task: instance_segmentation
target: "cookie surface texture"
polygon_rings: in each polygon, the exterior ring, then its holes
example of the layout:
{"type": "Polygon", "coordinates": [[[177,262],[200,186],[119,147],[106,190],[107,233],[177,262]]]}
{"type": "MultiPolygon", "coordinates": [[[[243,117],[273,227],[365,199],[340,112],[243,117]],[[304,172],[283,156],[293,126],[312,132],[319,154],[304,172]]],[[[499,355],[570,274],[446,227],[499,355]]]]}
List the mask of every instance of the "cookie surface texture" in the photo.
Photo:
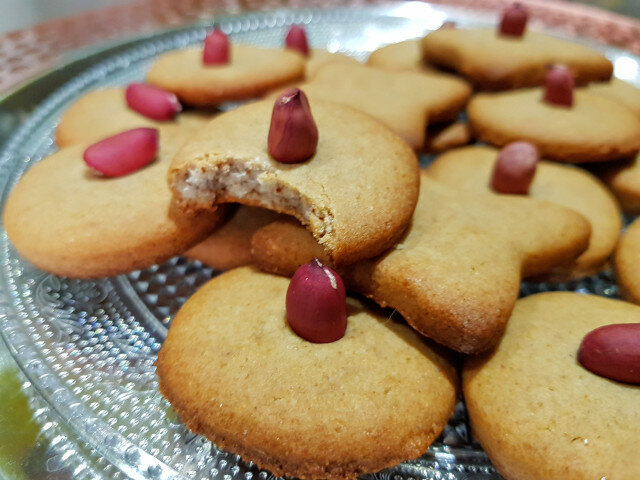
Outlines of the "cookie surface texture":
{"type": "Polygon", "coordinates": [[[328,64],[322,67],[311,81],[299,86],[312,101],[318,99],[347,105],[370,115],[389,127],[401,136],[414,150],[424,147],[427,124],[451,120],[464,108],[471,93],[470,87],[464,81],[454,78],[433,76],[416,71],[391,72],[363,65],[328,64]]]}
{"type": "Polygon", "coordinates": [[[616,250],[615,259],[615,264],[618,282],[623,297],[630,301],[640,304],[640,222],[636,219],[627,229],[623,235],[616,250]]]}
{"type": "Polygon", "coordinates": [[[608,98],[621,104],[632,110],[640,118],[640,89],[629,83],[613,77],[609,82],[595,82],[588,85],[585,90],[592,94],[599,95],[608,98]]]}
{"type": "MultiPolygon", "coordinates": [[[[340,271],[347,288],[367,296],[383,306],[394,308],[420,333],[455,350],[465,353],[476,353],[493,347],[500,338],[519,293],[521,278],[546,273],[555,266],[572,260],[587,248],[590,234],[589,222],[576,212],[548,202],[517,196],[494,196],[453,189],[437,182],[422,172],[420,198],[409,230],[399,243],[382,256],[347,266],[340,271]]],[[[279,221],[260,229],[254,236],[262,235],[263,250],[253,246],[254,262],[261,268],[279,267],[278,272],[290,274],[295,268],[290,257],[286,239],[297,242],[297,250],[308,249],[306,262],[317,255],[317,248],[310,248],[309,241],[302,241],[279,221]],[[279,241],[270,243],[265,240],[266,233],[279,241]]]]}
{"type": "Polygon", "coordinates": [[[126,101],[124,88],[107,88],[93,91],[81,97],[70,106],[63,115],[56,131],[56,142],[60,148],[77,144],[84,144],[102,139],[133,128],[146,127],[157,128],[161,127],[176,126],[182,129],[189,129],[194,131],[200,128],[213,118],[213,114],[209,113],[191,111],[178,113],[173,120],[161,122],[153,120],[130,109],[126,101]]]}
{"type": "Polygon", "coordinates": [[[215,106],[227,101],[243,100],[258,97],[270,90],[302,79],[305,71],[305,61],[300,53],[285,49],[271,49],[239,44],[232,44],[230,54],[230,63],[225,65],[205,65],[202,60],[202,48],[193,48],[169,52],[159,56],[148,72],[147,82],[175,93],[181,101],[188,105],[201,106],[215,106]]]}
{"type": "Polygon", "coordinates": [[[454,28],[436,30],[425,36],[422,41],[423,56],[426,61],[440,67],[457,71],[477,87],[490,90],[499,90],[542,85],[547,65],[552,64],[566,65],[572,72],[578,84],[608,80],[613,73],[613,65],[604,55],[587,47],[552,37],[538,32],[526,31],[522,38],[516,38],[499,35],[495,29],[466,29],[454,28]]]}
{"type": "Polygon", "coordinates": [[[240,107],[217,117],[202,130],[176,155],[170,171],[169,182],[176,197],[186,209],[206,209],[216,204],[233,202],[267,208],[294,216],[310,230],[336,264],[350,263],[377,255],[394,244],[409,224],[419,191],[419,174],[416,156],[401,138],[371,117],[344,106],[318,100],[310,100],[311,110],[319,131],[319,141],[315,155],[303,163],[282,165],[268,155],[267,144],[273,102],[265,100],[240,107]]]}
{"type": "Polygon", "coordinates": [[[19,181],[9,196],[4,213],[5,228],[10,239],[20,254],[39,268],[58,275],[81,278],[91,278],[111,276],[150,266],[180,254],[208,236],[215,226],[220,214],[216,211],[186,215],[173,205],[171,193],[166,183],[166,176],[171,160],[190,132],[181,134],[173,127],[170,132],[160,131],[160,149],[156,160],[141,170],[119,178],[106,178],[93,174],[81,158],[86,145],[68,147],[34,165],[19,181]]]}
{"type": "Polygon", "coordinates": [[[636,154],[640,145],[640,121],[631,110],[609,99],[578,90],[574,91],[574,105],[570,107],[556,106],[543,101],[543,91],[540,87],[508,92],[478,94],[471,99],[467,111],[472,131],[477,138],[497,146],[503,146],[513,141],[529,141],[537,146],[543,158],[557,161],[573,163],[607,161],[628,158],[636,154]]]}
{"type": "Polygon", "coordinates": [[[312,78],[317,73],[319,69],[328,64],[337,63],[355,65],[361,64],[354,58],[348,55],[335,52],[335,53],[320,49],[311,49],[310,56],[306,59],[305,78],[308,80],[312,78]]]}
{"type": "Polygon", "coordinates": [[[251,264],[252,260],[251,253],[251,242],[253,234],[260,228],[284,216],[273,211],[257,207],[238,206],[228,219],[209,236],[203,241],[184,253],[186,257],[197,260],[217,270],[227,270],[238,267],[251,264]]]}
{"type": "Polygon", "coordinates": [[[493,354],[468,359],[463,371],[463,389],[474,433],[498,470],[508,480],[535,480],[558,479],[568,480],[599,479],[640,479],[640,467],[635,440],[640,437],[640,386],[624,384],[598,376],[582,367],[576,359],[579,346],[584,336],[595,328],[612,323],[640,323],[640,307],[624,302],[590,295],[565,292],[554,292],[535,295],[519,300],[508,324],[505,336],[493,354]]]}
{"type": "Polygon", "coordinates": [[[421,455],[446,424],[456,401],[456,372],[448,361],[406,326],[351,299],[347,300],[348,324],[345,337],[333,343],[315,344],[298,337],[286,322],[285,298],[289,280],[243,267],[217,276],[189,299],[174,319],[157,361],[160,389],[190,429],[206,436],[219,447],[238,454],[275,474],[307,478],[343,479],[378,470],[421,455]]]}
{"type": "MultiPolygon", "coordinates": [[[[545,277],[549,280],[562,281],[579,278],[596,273],[606,266],[607,260],[616,247],[622,225],[621,213],[615,199],[608,190],[596,177],[582,169],[567,165],[562,165],[540,160],[529,193],[530,197],[548,201],[576,211],[585,217],[591,223],[591,236],[588,249],[570,264],[558,266],[545,277]]],[[[427,171],[431,177],[438,181],[454,187],[479,193],[491,193],[490,180],[499,151],[490,147],[475,146],[452,150],[438,157],[429,167],[427,171]]]]}
{"type": "Polygon", "coordinates": [[[599,177],[609,188],[617,198],[623,211],[630,214],[640,214],[640,156],[636,156],[635,158],[629,161],[618,162],[602,165],[598,165],[594,171],[599,177]]]}

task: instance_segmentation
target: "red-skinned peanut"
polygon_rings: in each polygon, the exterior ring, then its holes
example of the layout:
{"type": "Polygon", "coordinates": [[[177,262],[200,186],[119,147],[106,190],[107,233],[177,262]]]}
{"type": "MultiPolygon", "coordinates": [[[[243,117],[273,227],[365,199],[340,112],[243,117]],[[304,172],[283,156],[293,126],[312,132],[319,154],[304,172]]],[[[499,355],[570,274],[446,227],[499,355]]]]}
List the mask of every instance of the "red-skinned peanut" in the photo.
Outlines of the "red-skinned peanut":
{"type": "Polygon", "coordinates": [[[346,306],[346,296],[343,281],[337,273],[321,263],[318,259],[314,260],[298,268],[291,280],[286,294],[286,309],[287,321],[294,332],[304,339],[314,343],[330,343],[338,340],[345,335],[347,323],[346,306]]]}
{"type": "Polygon", "coordinates": [[[181,111],[182,107],[176,95],[173,93],[151,85],[143,83],[133,83],[127,87],[125,96],[129,108],[153,120],[162,121],[173,119],[177,113],[181,111]]]}
{"type": "Polygon", "coordinates": [[[535,175],[536,170],[539,157],[538,149],[532,144],[528,142],[518,141],[507,145],[500,151],[493,169],[491,180],[491,188],[498,193],[511,194],[519,194],[524,195],[528,194],[530,185],[535,175]]]}
{"type": "Polygon", "coordinates": [[[285,44],[287,48],[295,50],[299,52],[305,56],[309,56],[310,52],[306,35],[306,31],[302,27],[297,25],[293,25],[288,32],[285,40],[285,44]]]}
{"type": "Polygon", "coordinates": [[[588,333],[581,342],[578,353],[578,360],[585,368],[598,375],[617,381],[634,384],[640,384],[640,323],[632,323],[630,324],[611,324],[596,329],[588,333]]]}
{"type": "Polygon", "coordinates": [[[275,100],[268,137],[268,151],[274,159],[282,163],[296,163],[304,161],[315,154],[318,142],[318,130],[312,115],[307,98],[303,91],[293,87],[275,100]]]}
{"type": "Polygon", "coordinates": [[[546,71],[544,87],[544,100],[548,103],[559,106],[570,107],[573,105],[574,87],[575,84],[573,75],[567,67],[560,65],[552,65],[546,71]]]}
{"type": "Polygon", "coordinates": [[[204,41],[203,62],[206,65],[225,65],[229,63],[230,51],[230,45],[228,37],[219,29],[216,29],[207,36],[204,41]]]}
{"type": "Polygon", "coordinates": [[[525,7],[518,3],[513,3],[505,8],[503,11],[501,22],[500,21],[499,31],[501,35],[516,37],[522,37],[525,30],[528,18],[528,13],[525,7]]]}
{"type": "Polygon", "coordinates": [[[84,151],[83,158],[87,165],[96,172],[108,177],[120,177],[137,171],[153,161],[157,154],[159,146],[159,133],[157,129],[151,128],[135,128],[104,139],[90,146],[84,151]]]}

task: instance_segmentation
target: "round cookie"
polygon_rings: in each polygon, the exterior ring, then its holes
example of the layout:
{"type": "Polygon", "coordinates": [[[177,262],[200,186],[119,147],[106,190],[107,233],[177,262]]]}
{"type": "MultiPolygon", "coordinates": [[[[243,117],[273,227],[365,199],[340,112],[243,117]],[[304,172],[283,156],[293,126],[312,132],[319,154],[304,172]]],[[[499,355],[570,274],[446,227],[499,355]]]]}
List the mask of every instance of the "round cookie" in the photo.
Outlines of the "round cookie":
{"type": "Polygon", "coordinates": [[[352,298],[347,300],[348,327],[344,337],[333,343],[315,344],[298,337],[286,323],[285,300],[289,280],[244,267],[223,274],[210,281],[185,303],[174,319],[157,361],[160,390],[190,429],[206,436],[218,446],[238,454],[275,474],[314,479],[319,478],[344,479],[379,470],[422,455],[446,424],[456,402],[456,371],[446,358],[405,325],[389,319],[388,313],[372,310],[352,298]]]}
{"type": "Polygon", "coordinates": [[[185,104],[197,106],[215,106],[227,101],[243,100],[258,97],[271,90],[302,79],[305,72],[305,62],[301,54],[290,49],[271,49],[239,44],[231,44],[230,63],[226,65],[204,65],[202,58],[203,53],[201,48],[172,51],[159,56],[148,72],[147,82],[173,92],[185,104]]]}
{"type": "Polygon", "coordinates": [[[101,177],[91,172],[82,158],[86,145],[68,147],[37,163],[22,177],[9,196],[4,213],[4,223],[9,238],[20,254],[39,268],[58,275],[79,278],[93,278],[117,275],[159,263],[183,252],[206,237],[214,228],[220,214],[216,211],[186,215],[173,205],[171,193],[166,184],[166,175],[173,156],[191,132],[173,128],[160,131],[160,147],[158,158],[148,166],[134,173],[118,178],[101,177]]]}
{"type": "Polygon", "coordinates": [[[252,263],[251,254],[251,243],[253,234],[262,227],[274,221],[287,217],[273,211],[257,207],[238,206],[225,223],[214,231],[209,237],[184,253],[186,257],[197,260],[217,270],[227,270],[252,263]]]}
{"type": "Polygon", "coordinates": [[[640,304],[640,222],[637,218],[627,229],[621,238],[615,254],[615,263],[617,275],[617,279],[622,295],[629,301],[640,304]]]}
{"type": "Polygon", "coordinates": [[[478,94],[470,100],[467,111],[469,122],[474,135],[485,142],[499,146],[515,141],[529,141],[537,146],[542,157],[552,160],[573,163],[605,161],[628,158],[636,154],[640,146],[640,120],[630,110],[614,101],[578,89],[574,93],[574,105],[570,107],[552,105],[544,101],[542,87],[507,92],[478,94]]]}
{"type": "Polygon", "coordinates": [[[311,100],[310,105],[319,133],[319,141],[315,155],[303,163],[285,164],[276,161],[268,154],[267,145],[273,102],[267,100],[245,105],[216,117],[177,153],[169,173],[169,185],[185,209],[207,209],[216,204],[233,202],[267,208],[294,216],[310,230],[336,264],[346,264],[377,255],[394,244],[409,224],[419,194],[419,169],[415,154],[401,138],[372,118],[351,108],[325,101],[311,100]]]}
{"type": "Polygon", "coordinates": [[[83,144],[101,139],[133,128],[146,127],[158,128],[162,126],[174,126],[195,131],[209,121],[214,115],[201,112],[181,112],[173,120],[164,122],[156,121],[138,113],[128,107],[125,96],[125,88],[118,87],[96,90],[85,94],[76,101],[65,111],[55,132],[56,142],[60,148],[82,143],[83,144]]]}
{"type": "Polygon", "coordinates": [[[534,295],[518,301],[501,342],[495,351],[480,357],[469,357],[463,369],[463,390],[474,434],[497,469],[506,480],[538,480],[631,479],[640,478],[640,464],[637,460],[637,440],[640,436],[640,386],[619,383],[596,375],[582,367],[577,361],[578,348],[584,336],[595,328],[612,323],[640,323],[640,308],[625,302],[575,293],[555,292],[534,295]]]}
{"type": "MultiPolygon", "coordinates": [[[[545,280],[563,281],[580,278],[593,274],[604,268],[609,257],[615,249],[622,226],[621,213],[616,201],[608,190],[596,177],[585,171],[572,166],[555,164],[547,161],[539,161],[529,192],[529,196],[558,204],[576,211],[585,217],[591,223],[591,235],[588,249],[571,263],[555,267],[552,272],[544,276],[545,280]]],[[[427,172],[433,179],[451,186],[480,193],[491,193],[490,180],[499,151],[491,147],[473,146],[453,150],[441,155],[428,167],[427,172]]]]}
{"type": "Polygon", "coordinates": [[[613,193],[616,197],[624,212],[630,214],[640,214],[640,156],[636,156],[633,160],[601,165],[597,166],[594,171],[613,193]]]}
{"type": "Polygon", "coordinates": [[[605,97],[617,102],[632,110],[640,118],[640,89],[627,82],[613,77],[609,82],[597,82],[589,84],[585,89],[589,93],[605,97]]]}
{"type": "Polygon", "coordinates": [[[608,80],[613,73],[613,65],[604,55],[585,46],[561,40],[539,32],[525,31],[523,37],[510,37],[498,34],[495,28],[472,29],[453,28],[449,29],[439,29],[428,34],[422,39],[422,48],[425,61],[434,65],[458,72],[480,89],[499,90],[534,86],[542,84],[547,66],[551,64],[565,64],[572,72],[578,84],[585,84],[589,82],[608,80]]]}

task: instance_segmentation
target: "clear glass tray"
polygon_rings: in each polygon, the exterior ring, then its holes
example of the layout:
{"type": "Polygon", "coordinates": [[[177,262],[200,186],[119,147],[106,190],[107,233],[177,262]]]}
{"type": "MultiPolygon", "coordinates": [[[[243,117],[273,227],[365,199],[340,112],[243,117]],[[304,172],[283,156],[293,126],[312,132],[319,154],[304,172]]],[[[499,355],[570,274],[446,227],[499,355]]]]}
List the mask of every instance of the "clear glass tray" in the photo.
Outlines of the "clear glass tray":
{"type": "MultiPolygon", "coordinates": [[[[218,449],[204,438],[188,432],[158,390],[154,362],[172,318],[184,301],[216,272],[197,263],[177,257],[164,264],[123,276],[93,281],[68,280],[44,273],[19,257],[2,230],[0,237],[0,334],[28,380],[26,389],[37,417],[60,449],[56,462],[72,466],[73,478],[133,478],[158,479],[211,478],[229,480],[267,480],[271,475],[234,455],[218,449]]],[[[380,45],[420,36],[449,19],[464,25],[493,24],[494,20],[481,14],[417,2],[399,4],[325,10],[283,10],[224,17],[215,22],[236,41],[279,47],[290,24],[305,23],[312,45],[350,54],[361,60],[380,45]]],[[[151,60],[163,51],[201,42],[209,25],[200,25],[159,34],[119,47],[117,53],[108,53],[48,96],[25,120],[0,153],[0,186],[3,204],[12,186],[26,169],[55,150],[53,131],[64,109],[81,95],[95,88],[142,80],[151,60]]],[[[484,480],[500,478],[477,443],[472,439],[464,406],[461,402],[445,431],[423,457],[370,476],[393,479],[484,480]]],[[[565,289],[616,297],[617,290],[609,273],[564,285],[523,284],[522,295],[550,289],[565,289]]],[[[614,62],[617,76],[639,83],[639,59],[621,50],[601,47],[614,62]]]]}

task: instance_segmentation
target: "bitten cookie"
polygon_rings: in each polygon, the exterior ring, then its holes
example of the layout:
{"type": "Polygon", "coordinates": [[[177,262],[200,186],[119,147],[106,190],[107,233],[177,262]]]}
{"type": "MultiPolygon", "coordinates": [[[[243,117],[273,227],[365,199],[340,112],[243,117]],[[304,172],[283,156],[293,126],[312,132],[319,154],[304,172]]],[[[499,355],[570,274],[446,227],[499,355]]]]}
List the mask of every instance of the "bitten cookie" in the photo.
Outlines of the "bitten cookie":
{"type": "Polygon", "coordinates": [[[622,295],[630,301],[640,304],[640,221],[636,219],[628,228],[621,238],[615,254],[615,263],[617,275],[617,279],[622,295]]]}
{"type": "Polygon", "coordinates": [[[159,56],[148,72],[147,81],[152,84],[175,93],[185,104],[197,106],[215,106],[227,101],[243,100],[258,97],[271,90],[302,79],[305,71],[305,61],[300,53],[287,49],[270,49],[247,45],[235,44],[230,46],[229,63],[220,65],[204,65],[203,60],[203,51],[199,47],[169,52],[159,56]]]}
{"type": "Polygon", "coordinates": [[[640,436],[640,387],[616,382],[599,376],[582,367],[576,359],[579,346],[584,336],[598,327],[612,323],[623,324],[640,322],[640,308],[625,302],[576,293],[556,292],[538,294],[519,300],[509,321],[504,337],[494,352],[475,358],[468,358],[463,371],[463,389],[474,434],[501,475],[508,480],[538,480],[631,479],[640,478],[640,463],[637,458],[637,440],[640,436]]]}
{"type": "Polygon", "coordinates": [[[183,254],[187,257],[197,260],[217,270],[227,270],[246,265],[251,264],[251,240],[254,233],[260,228],[276,220],[286,217],[273,211],[257,207],[238,206],[231,214],[229,218],[207,238],[183,254]]]}
{"type": "Polygon", "coordinates": [[[84,95],[74,102],[64,113],[55,133],[57,145],[61,148],[77,144],[84,144],[94,141],[131,129],[141,127],[149,127],[156,128],[168,126],[177,126],[182,129],[197,130],[213,118],[213,114],[201,112],[184,112],[177,115],[172,121],[155,121],[129,108],[125,96],[125,88],[108,88],[93,91],[84,95]]]}
{"type": "Polygon", "coordinates": [[[311,109],[320,136],[316,153],[302,164],[284,164],[276,161],[268,154],[267,145],[273,101],[263,101],[245,105],[217,117],[195,136],[176,156],[169,172],[169,183],[177,200],[187,209],[207,209],[216,204],[234,202],[267,208],[294,216],[308,228],[336,264],[346,264],[377,255],[395,243],[409,224],[419,191],[418,163],[414,153],[400,137],[369,116],[344,106],[319,100],[311,100],[311,109]]]}
{"type": "Polygon", "coordinates": [[[433,31],[423,38],[422,47],[424,58],[428,63],[458,72],[480,89],[499,90],[533,86],[542,84],[548,64],[562,64],[568,66],[579,84],[607,80],[611,77],[613,70],[612,64],[604,55],[587,47],[551,37],[542,33],[526,31],[522,37],[500,35],[495,29],[468,29],[452,28],[433,31]]]}
{"type": "MultiPolygon", "coordinates": [[[[360,262],[339,270],[348,288],[366,295],[381,305],[394,308],[419,332],[455,350],[465,353],[477,353],[492,348],[499,340],[519,293],[521,278],[546,273],[556,266],[571,261],[587,248],[590,234],[590,225],[579,213],[548,202],[520,196],[495,196],[452,189],[431,179],[426,173],[422,173],[420,195],[411,226],[402,240],[389,251],[377,258],[360,262]]],[[[299,266],[293,263],[296,259],[305,262],[318,255],[318,249],[298,226],[296,235],[290,233],[293,227],[289,223],[275,222],[256,232],[252,246],[254,262],[258,267],[290,275],[299,266]],[[288,253],[294,249],[307,254],[292,257],[288,253]]]]}
{"type": "Polygon", "coordinates": [[[630,214],[640,214],[640,155],[632,160],[612,163],[598,166],[593,170],[600,178],[611,190],[618,200],[623,211],[630,214]]]}
{"type": "Polygon", "coordinates": [[[494,145],[503,146],[513,141],[527,141],[536,145],[542,157],[552,160],[573,163],[605,161],[631,157],[637,153],[640,146],[640,120],[630,110],[614,101],[583,91],[576,90],[574,94],[574,104],[570,107],[554,105],[544,101],[542,87],[523,90],[475,95],[468,104],[467,114],[472,131],[477,138],[494,145]]]}
{"type": "Polygon", "coordinates": [[[421,149],[425,143],[425,134],[428,123],[435,123],[454,119],[466,104],[472,91],[464,81],[458,79],[429,75],[419,72],[390,72],[362,65],[330,64],[321,68],[311,81],[300,86],[312,102],[317,99],[340,103],[354,108],[372,116],[399,134],[414,149],[421,149]]]}
{"type": "Polygon", "coordinates": [[[640,89],[627,82],[613,77],[609,82],[598,82],[589,84],[585,89],[588,93],[601,96],[617,102],[632,110],[640,118],[640,89]]]}
{"type": "Polygon", "coordinates": [[[243,267],[220,275],[201,288],[178,312],[158,357],[157,368],[161,391],[190,429],[206,436],[218,446],[236,453],[277,475],[305,478],[344,479],[379,470],[422,455],[446,424],[456,402],[456,372],[448,360],[406,326],[352,299],[347,300],[347,330],[344,337],[332,343],[317,344],[306,341],[295,334],[286,321],[285,298],[290,280],[243,267]]]}
{"type": "MultiPolygon", "coordinates": [[[[585,171],[572,166],[560,165],[540,160],[529,192],[529,196],[554,203],[575,210],[586,218],[591,224],[591,236],[588,249],[571,263],[554,268],[545,278],[549,280],[561,281],[579,278],[596,273],[603,268],[616,246],[622,226],[621,213],[616,201],[608,190],[596,177],[585,171]]],[[[436,180],[454,187],[479,193],[492,192],[490,185],[492,173],[499,152],[492,147],[474,146],[453,150],[438,157],[427,169],[427,173],[436,180]]]]}
{"type": "Polygon", "coordinates": [[[81,278],[93,278],[117,275],[162,262],[186,250],[207,237],[215,227],[219,214],[218,210],[186,215],[172,204],[172,195],[166,184],[166,175],[173,156],[191,133],[172,128],[160,133],[160,150],[155,161],[137,172],[117,178],[105,178],[92,173],[83,160],[84,145],[65,148],[35,165],[22,177],[9,196],[4,213],[4,223],[9,238],[19,253],[36,266],[57,275],[81,278]]]}

